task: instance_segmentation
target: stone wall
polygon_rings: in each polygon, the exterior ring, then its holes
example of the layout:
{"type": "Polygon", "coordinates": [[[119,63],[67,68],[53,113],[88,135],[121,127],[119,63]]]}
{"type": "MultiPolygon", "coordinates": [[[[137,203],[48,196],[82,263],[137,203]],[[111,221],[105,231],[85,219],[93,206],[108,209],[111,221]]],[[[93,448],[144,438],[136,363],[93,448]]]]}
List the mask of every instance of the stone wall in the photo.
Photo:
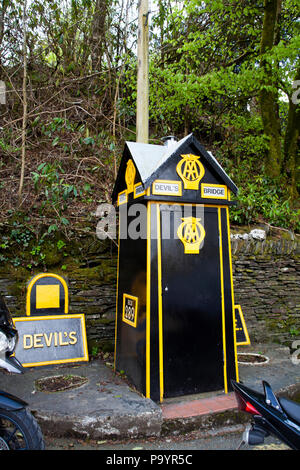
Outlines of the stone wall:
{"type": "MultiPolygon", "coordinates": [[[[47,271],[61,275],[66,280],[69,290],[69,314],[85,314],[89,350],[90,354],[95,346],[105,351],[113,351],[114,343],[114,332],[116,297],[117,261],[117,249],[115,244],[110,241],[106,243],[92,237],[83,238],[77,245],[73,242],[68,257],[64,259],[67,269],[62,271],[59,265],[49,265],[47,271]]],[[[26,316],[25,308],[26,302],[27,284],[31,277],[43,271],[42,269],[31,274],[26,269],[14,268],[12,264],[0,267],[0,294],[4,296],[12,316],[26,316]]]]}
{"type": "MultiPolygon", "coordinates": [[[[233,266],[235,303],[241,305],[252,343],[265,341],[291,345],[292,341],[300,338],[300,241],[294,237],[281,237],[268,235],[267,239],[255,239],[246,234],[240,235],[233,234],[231,239],[233,266]]],[[[114,246],[103,250],[103,246],[98,252],[94,242],[92,251],[85,250],[84,257],[75,267],[70,266],[66,272],[60,272],[54,267],[49,267],[48,271],[63,275],[67,281],[70,293],[70,313],[85,313],[90,353],[96,345],[104,350],[112,350],[114,345],[114,326],[116,295],[116,281],[117,267],[116,250],[114,246]]],[[[0,293],[4,295],[13,316],[25,316],[25,306],[26,286],[28,273],[12,269],[6,270],[2,267],[0,271],[0,293]]]]}
{"type": "Polygon", "coordinates": [[[262,240],[257,240],[247,237],[246,239],[238,238],[231,238],[232,249],[235,303],[241,305],[251,341],[256,342],[272,341],[290,346],[293,340],[300,337],[300,246],[299,239],[274,238],[262,240]]]}

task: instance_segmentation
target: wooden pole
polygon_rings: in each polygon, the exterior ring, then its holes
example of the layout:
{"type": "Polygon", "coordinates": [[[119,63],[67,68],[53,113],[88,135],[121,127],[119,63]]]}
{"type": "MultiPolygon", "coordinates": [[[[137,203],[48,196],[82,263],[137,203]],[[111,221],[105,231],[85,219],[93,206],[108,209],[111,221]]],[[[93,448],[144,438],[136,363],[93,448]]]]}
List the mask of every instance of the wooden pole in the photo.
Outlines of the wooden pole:
{"type": "Polygon", "coordinates": [[[136,133],[137,131],[136,140],[137,142],[148,143],[149,135],[149,24],[148,20],[149,10],[149,4],[148,0],[140,0],[138,7],[139,8],[138,27],[138,45],[137,54],[138,58],[137,73],[137,101],[136,124],[136,133]]]}
{"type": "Polygon", "coordinates": [[[25,162],[26,158],[26,138],[27,116],[27,70],[27,43],[26,45],[27,37],[26,26],[27,4],[27,0],[24,0],[23,9],[23,108],[22,131],[22,135],[21,158],[21,172],[19,186],[18,194],[19,200],[19,204],[21,204],[22,197],[22,193],[24,184],[25,162]]]}

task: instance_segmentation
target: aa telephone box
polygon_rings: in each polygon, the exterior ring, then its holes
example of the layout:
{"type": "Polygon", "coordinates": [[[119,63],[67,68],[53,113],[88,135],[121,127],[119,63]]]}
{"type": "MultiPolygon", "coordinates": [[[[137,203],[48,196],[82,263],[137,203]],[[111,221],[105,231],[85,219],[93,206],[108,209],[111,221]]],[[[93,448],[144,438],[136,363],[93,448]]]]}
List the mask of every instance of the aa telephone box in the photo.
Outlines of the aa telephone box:
{"type": "Polygon", "coordinates": [[[232,204],[231,193],[237,194],[237,188],[214,157],[191,134],[178,142],[171,138],[163,145],[155,145],[126,142],[112,197],[119,207],[119,250],[115,348],[115,370],[123,370],[139,391],[155,401],[161,401],[165,398],[211,391],[222,390],[226,393],[231,389],[230,379],[238,380],[234,294],[231,259],[229,219],[229,208],[232,204]]]}

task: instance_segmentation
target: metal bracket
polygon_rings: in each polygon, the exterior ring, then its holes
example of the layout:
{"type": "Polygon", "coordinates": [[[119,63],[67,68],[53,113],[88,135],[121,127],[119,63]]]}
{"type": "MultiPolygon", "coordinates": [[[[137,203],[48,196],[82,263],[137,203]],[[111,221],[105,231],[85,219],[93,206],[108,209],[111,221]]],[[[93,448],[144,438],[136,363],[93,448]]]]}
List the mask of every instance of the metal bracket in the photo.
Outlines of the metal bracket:
{"type": "Polygon", "coordinates": [[[143,14],[143,17],[145,17],[145,21],[144,26],[147,26],[148,24],[148,20],[150,12],[151,13],[150,9],[146,14],[143,14]]]}

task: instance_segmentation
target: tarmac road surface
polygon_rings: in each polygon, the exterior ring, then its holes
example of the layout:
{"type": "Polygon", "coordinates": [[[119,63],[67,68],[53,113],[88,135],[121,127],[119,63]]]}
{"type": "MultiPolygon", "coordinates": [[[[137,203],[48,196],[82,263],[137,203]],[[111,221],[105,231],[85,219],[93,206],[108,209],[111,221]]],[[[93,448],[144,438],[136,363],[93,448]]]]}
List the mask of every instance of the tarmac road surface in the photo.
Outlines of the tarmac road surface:
{"type": "MultiPolygon", "coordinates": [[[[137,440],[115,441],[104,440],[100,441],[85,441],[77,439],[67,438],[51,438],[46,436],[46,450],[57,450],[103,451],[135,451],[170,451],[175,452],[183,450],[186,451],[190,450],[195,451],[204,450],[208,451],[229,450],[236,451],[241,442],[242,438],[242,431],[229,433],[227,429],[226,432],[214,436],[204,437],[199,432],[195,431],[185,436],[170,437],[141,439],[137,440]]],[[[268,436],[264,445],[253,447],[243,445],[239,450],[289,450],[289,448],[274,438],[268,436]]]]}

